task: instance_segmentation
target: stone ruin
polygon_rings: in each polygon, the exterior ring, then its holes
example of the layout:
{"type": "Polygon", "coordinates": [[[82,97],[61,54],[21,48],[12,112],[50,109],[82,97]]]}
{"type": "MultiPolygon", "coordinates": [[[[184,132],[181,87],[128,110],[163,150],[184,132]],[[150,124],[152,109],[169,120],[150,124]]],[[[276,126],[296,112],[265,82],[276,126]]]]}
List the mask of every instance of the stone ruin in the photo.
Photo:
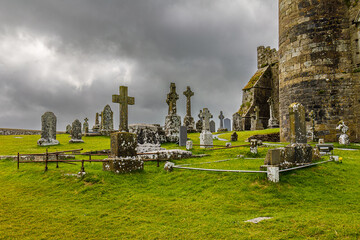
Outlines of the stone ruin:
{"type": "Polygon", "coordinates": [[[41,139],[38,140],[37,143],[39,146],[43,146],[58,145],[60,141],[56,140],[56,122],[57,120],[55,114],[52,112],[47,112],[43,114],[41,118],[42,124],[41,139]]]}
{"type": "Polygon", "coordinates": [[[101,114],[101,127],[100,131],[101,135],[110,136],[110,133],[114,131],[113,120],[113,111],[112,111],[110,106],[108,105],[106,105],[103,110],[101,114]]]}
{"type": "Polygon", "coordinates": [[[187,90],[182,93],[187,97],[186,108],[186,115],[184,118],[184,123],[183,125],[187,127],[188,132],[196,132],[195,127],[195,123],[194,119],[191,115],[191,97],[194,96],[194,92],[192,92],[190,87],[188,86],[187,85],[187,90]]]}
{"type": "Polygon", "coordinates": [[[71,140],[70,138],[69,143],[83,143],[84,141],[82,139],[82,128],[81,123],[77,118],[72,124],[71,140]]]}
{"type": "Polygon", "coordinates": [[[207,108],[204,108],[200,115],[200,116],[202,119],[203,124],[202,129],[200,136],[200,145],[203,145],[199,147],[202,148],[212,148],[213,144],[213,137],[211,132],[210,131],[210,125],[209,123],[211,118],[213,117],[207,108]]]}
{"type": "Polygon", "coordinates": [[[284,148],[270,149],[267,154],[264,162],[265,166],[276,166],[280,168],[280,169],[292,167],[300,165],[308,164],[312,162],[314,152],[312,147],[307,144],[306,128],[305,113],[305,108],[301,104],[297,103],[292,103],[289,108],[290,130],[290,144],[284,148]]]}
{"type": "Polygon", "coordinates": [[[175,83],[171,83],[170,88],[170,92],[171,93],[167,94],[167,98],[166,102],[168,105],[168,115],[166,116],[165,123],[165,132],[167,139],[168,142],[178,142],[179,140],[179,130],[181,123],[181,117],[177,115],[177,111],[176,102],[179,98],[179,96],[176,92],[176,87],[175,83]]]}
{"type": "Polygon", "coordinates": [[[343,120],[341,120],[336,128],[337,130],[341,131],[341,135],[339,137],[339,144],[342,145],[348,145],[350,144],[350,140],[348,135],[346,134],[349,129],[345,124],[343,120]]]}
{"type": "Polygon", "coordinates": [[[130,125],[129,126],[129,132],[137,135],[137,152],[139,153],[164,150],[164,148],[161,148],[161,143],[162,143],[166,142],[166,138],[165,133],[160,126],[161,125],[153,124],[132,124],[130,125]]]}

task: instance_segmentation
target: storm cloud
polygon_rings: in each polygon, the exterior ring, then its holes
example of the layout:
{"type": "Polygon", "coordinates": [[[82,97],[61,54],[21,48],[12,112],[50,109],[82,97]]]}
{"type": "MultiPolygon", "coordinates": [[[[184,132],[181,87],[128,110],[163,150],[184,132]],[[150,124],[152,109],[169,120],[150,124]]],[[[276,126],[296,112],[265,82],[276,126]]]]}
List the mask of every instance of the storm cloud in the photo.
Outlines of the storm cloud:
{"type": "Polygon", "coordinates": [[[120,84],[129,86],[129,95],[135,97],[135,105],[129,108],[129,123],[156,123],[163,124],[167,113],[166,95],[169,91],[170,82],[175,82],[180,96],[178,103],[178,114],[184,117],[186,98],[182,93],[188,85],[196,93],[192,100],[192,115],[196,120],[199,110],[205,107],[209,108],[217,123],[220,109],[229,118],[239,108],[241,101],[241,89],[256,70],[256,47],[262,45],[277,47],[278,23],[277,0],[189,0],[177,1],[155,0],[107,0],[101,1],[87,0],[0,0],[0,127],[40,129],[40,117],[46,111],[53,111],[58,119],[58,130],[64,130],[66,125],[78,118],[81,122],[87,116],[90,120],[90,128],[94,123],[95,113],[101,111],[108,103],[114,112],[115,127],[118,126],[119,105],[111,102],[111,94],[118,94],[120,84]]]}

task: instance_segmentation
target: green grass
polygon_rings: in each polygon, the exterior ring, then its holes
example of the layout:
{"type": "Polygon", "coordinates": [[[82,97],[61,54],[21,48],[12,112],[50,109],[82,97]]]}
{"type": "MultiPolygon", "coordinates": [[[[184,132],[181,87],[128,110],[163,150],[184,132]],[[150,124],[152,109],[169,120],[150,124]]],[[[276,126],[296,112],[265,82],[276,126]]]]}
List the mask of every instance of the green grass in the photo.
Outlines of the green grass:
{"type": "MultiPolygon", "coordinates": [[[[77,173],[80,169],[80,165],[60,164],[60,168],[56,169],[54,164],[49,164],[49,171],[44,173],[43,164],[20,164],[20,170],[16,170],[16,161],[0,160],[0,239],[190,239],[359,239],[360,219],[360,153],[356,151],[335,150],[335,154],[344,156],[343,164],[338,164],[333,162],[314,167],[286,173],[281,175],[281,182],[277,184],[268,182],[264,174],[249,174],[202,172],[176,169],[171,173],[164,172],[163,167],[157,168],[155,162],[146,162],[144,172],[119,175],[102,171],[101,163],[85,163],[87,173],[83,179],[67,175],[77,173]],[[274,217],[254,225],[243,221],[263,216],[274,217]]],[[[194,163],[194,166],[228,169],[257,169],[264,161],[257,159],[236,159],[236,155],[245,155],[250,157],[248,148],[237,148],[214,151],[210,151],[194,147],[194,154],[211,154],[207,157],[176,161],[177,164],[194,163]],[[214,161],[228,158],[235,159],[227,162],[199,165],[200,162],[214,161]]],[[[46,148],[35,145],[40,136],[24,136],[20,139],[13,136],[0,136],[0,155],[14,155],[18,152],[23,153],[45,152],[46,148]]],[[[110,141],[108,137],[86,137],[83,144],[68,144],[69,135],[57,135],[61,145],[51,147],[49,151],[84,148],[84,151],[105,149],[109,148],[110,141]]],[[[249,136],[261,133],[279,131],[273,129],[255,132],[238,132],[240,141],[232,145],[242,145],[249,136]]],[[[264,158],[268,148],[262,146],[257,157],[264,158]]],[[[195,145],[199,143],[199,134],[189,134],[195,145]]],[[[176,144],[163,144],[167,148],[177,148],[176,144]]],[[[229,140],[231,132],[219,136],[229,140]]],[[[225,145],[221,140],[213,143],[225,145]]],[[[359,148],[354,144],[349,148],[359,148]]]]}

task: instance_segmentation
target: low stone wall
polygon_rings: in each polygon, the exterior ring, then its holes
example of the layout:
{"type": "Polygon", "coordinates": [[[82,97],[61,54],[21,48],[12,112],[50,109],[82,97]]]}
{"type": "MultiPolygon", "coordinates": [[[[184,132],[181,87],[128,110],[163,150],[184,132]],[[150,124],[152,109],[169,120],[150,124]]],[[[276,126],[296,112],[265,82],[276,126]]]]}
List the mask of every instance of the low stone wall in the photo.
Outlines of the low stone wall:
{"type": "MultiPolygon", "coordinates": [[[[20,155],[20,161],[41,161],[45,160],[45,156],[24,155],[20,155]]],[[[0,156],[0,160],[9,159],[13,160],[17,160],[17,155],[2,155],[4,156],[0,156]]],[[[71,159],[75,159],[75,156],[73,155],[59,155],[58,158],[58,160],[64,160],[71,159]]],[[[54,155],[49,155],[49,160],[56,160],[56,156],[54,155]]]]}
{"type": "Polygon", "coordinates": [[[255,135],[248,138],[249,143],[252,139],[262,140],[260,141],[267,142],[280,142],[280,133],[270,133],[272,134],[259,135],[255,135]]]}
{"type": "MultiPolygon", "coordinates": [[[[37,130],[19,129],[1,128],[0,129],[0,135],[39,135],[41,134],[41,130],[37,130]]],[[[57,134],[65,134],[65,132],[61,131],[57,131],[57,134]]]]}

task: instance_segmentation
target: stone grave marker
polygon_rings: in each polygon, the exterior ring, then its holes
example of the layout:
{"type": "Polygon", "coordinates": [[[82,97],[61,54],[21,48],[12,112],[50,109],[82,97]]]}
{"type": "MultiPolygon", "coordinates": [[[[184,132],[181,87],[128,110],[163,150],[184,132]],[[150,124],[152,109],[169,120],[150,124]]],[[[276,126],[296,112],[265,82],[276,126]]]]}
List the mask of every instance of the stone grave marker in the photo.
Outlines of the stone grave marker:
{"type": "Polygon", "coordinates": [[[106,105],[101,115],[102,117],[102,124],[101,129],[100,131],[102,135],[110,136],[110,133],[114,130],[113,123],[113,111],[112,111],[110,106],[108,105],[106,105]]]}
{"type": "Polygon", "coordinates": [[[231,141],[238,141],[238,135],[235,131],[231,136],[231,141]]]}
{"type": "Polygon", "coordinates": [[[186,148],[187,150],[191,150],[193,147],[193,141],[189,140],[186,142],[186,148]]]}
{"type": "Polygon", "coordinates": [[[216,130],[215,121],[211,120],[210,123],[210,132],[212,133],[216,132],[216,130]]]}
{"type": "Polygon", "coordinates": [[[56,125],[57,119],[54,113],[52,112],[47,112],[43,114],[41,118],[42,124],[41,139],[38,140],[37,143],[39,146],[43,146],[58,145],[60,141],[56,140],[56,125]]]}
{"type": "Polygon", "coordinates": [[[347,127],[342,119],[338,124],[338,127],[337,125],[336,129],[341,131],[341,134],[339,138],[339,144],[342,145],[348,145],[350,144],[350,140],[348,135],[346,134],[349,129],[348,126],[347,127]]]}
{"type": "Polygon", "coordinates": [[[224,121],[224,128],[228,130],[225,131],[231,131],[231,120],[229,118],[225,118],[224,121]]]}
{"type": "Polygon", "coordinates": [[[194,119],[191,115],[191,97],[194,96],[194,92],[192,92],[190,87],[188,86],[187,85],[187,90],[182,93],[186,96],[187,101],[186,108],[186,115],[184,118],[184,126],[186,126],[187,127],[189,132],[193,132],[195,128],[195,123],[194,119]]]}
{"type": "Polygon", "coordinates": [[[69,123],[66,127],[66,132],[67,134],[71,134],[71,126],[69,123]]]}
{"type": "Polygon", "coordinates": [[[133,97],[129,97],[128,94],[128,87],[126,86],[120,86],[119,93],[120,91],[120,95],[113,95],[112,98],[112,102],[115,103],[119,103],[120,105],[120,118],[119,131],[122,132],[129,132],[128,125],[128,105],[134,105],[135,103],[135,98],[133,97]]]}
{"type": "Polygon", "coordinates": [[[168,105],[168,115],[166,116],[165,123],[165,132],[168,142],[178,142],[179,138],[179,131],[181,123],[181,117],[177,115],[177,111],[176,102],[179,98],[179,96],[176,92],[176,87],[175,83],[171,83],[170,88],[170,92],[171,93],[167,94],[167,98],[166,102],[168,105]]]}
{"type": "Polygon", "coordinates": [[[95,125],[93,127],[93,132],[99,132],[100,131],[100,127],[101,127],[99,123],[99,113],[96,113],[95,120],[95,125]]]}
{"type": "Polygon", "coordinates": [[[218,117],[220,120],[220,126],[218,130],[216,131],[220,132],[224,132],[228,130],[224,128],[224,118],[225,118],[222,111],[220,111],[220,115],[218,117]]]}
{"type": "Polygon", "coordinates": [[[213,117],[207,108],[204,108],[200,115],[200,116],[202,119],[203,124],[202,131],[200,135],[200,145],[204,145],[202,146],[199,147],[201,148],[212,148],[213,143],[213,139],[212,135],[210,131],[210,118],[212,118],[213,117]]]}
{"type": "Polygon", "coordinates": [[[262,123],[259,117],[260,112],[260,108],[257,106],[255,106],[254,109],[253,113],[251,117],[251,129],[252,131],[257,130],[263,130],[264,128],[262,123]]]}
{"type": "Polygon", "coordinates": [[[179,146],[186,146],[187,138],[187,126],[180,126],[179,137],[179,146]]]}
{"type": "Polygon", "coordinates": [[[268,121],[268,128],[278,128],[279,126],[279,121],[275,118],[274,107],[274,101],[272,97],[270,97],[267,102],[268,102],[270,110],[270,117],[268,121]]]}
{"type": "Polygon", "coordinates": [[[88,118],[86,118],[84,120],[83,127],[83,131],[86,135],[89,131],[89,127],[88,118]]]}
{"type": "Polygon", "coordinates": [[[82,139],[82,129],[81,122],[77,119],[72,123],[72,127],[71,140],[70,138],[69,143],[83,143],[84,141],[82,139]]]}

